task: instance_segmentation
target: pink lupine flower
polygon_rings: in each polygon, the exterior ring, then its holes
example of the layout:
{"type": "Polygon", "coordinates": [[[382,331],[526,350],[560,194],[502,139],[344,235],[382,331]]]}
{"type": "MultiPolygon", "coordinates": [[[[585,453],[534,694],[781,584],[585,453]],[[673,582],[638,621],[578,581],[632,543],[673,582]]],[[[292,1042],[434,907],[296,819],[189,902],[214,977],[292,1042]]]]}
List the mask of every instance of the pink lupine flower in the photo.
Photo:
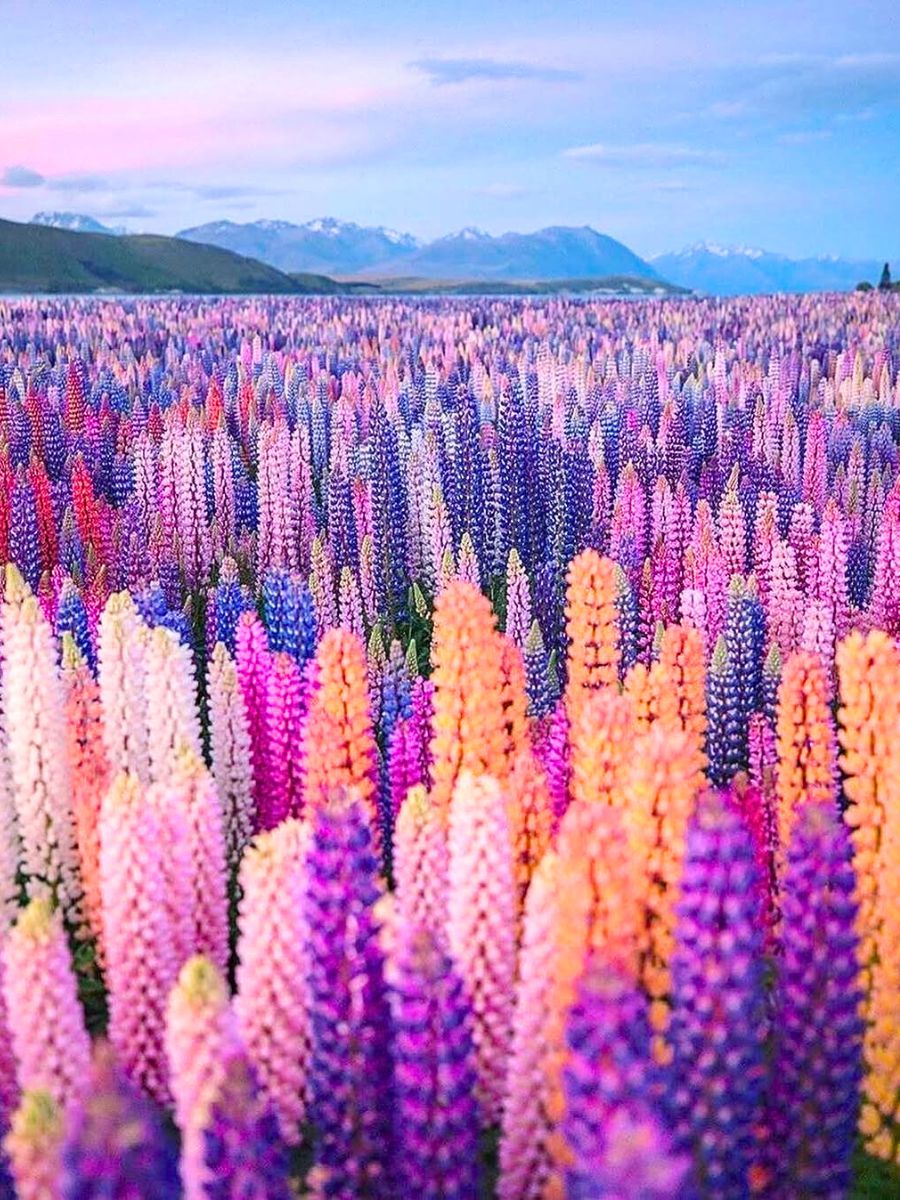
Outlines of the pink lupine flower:
{"type": "Polygon", "coordinates": [[[223,811],[227,858],[232,868],[238,861],[255,828],[253,792],[253,751],[251,747],[247,709],[239,683],[236,665],[224,644],[220,642],[215,645],[208,667],[207,684],[212,770],[223,811]]]}
{"type": "Polygon", "coordinates": [[[792,547],[786,542],[778,540],[773,548],[767,610],[769,634],[785,658],[797,648],[799,629],[803,604],[798,582],[796,556],[792,547]]]}
{"type": "Polygon", "coordinates": [[[539,1200],[552,1173],[553,1161],[549,1140],[553,1127],[547,1109],[548,1077],[547,1025],[554,982],[554,967],[557,944],[557,912],[555,901],[559,860],[555,850],[546,853],[537,868],[526,897],[524,922],[509,1062],[503,1102],[498,1193],[500,1200],[539,1200]]]}
{"type": "Polygon", "coordinates": [[[450,952],[464,981],[472,1007],[482,1118],[487,1125],[499,1117],[511,1040],[513,993],[516,965],[517,894],[513,870],[511,841],[505,799],[495,779],[461,773],[451,801],[449,822],[448,911],[447,933],[450,952]]]}
{"type": "Polygon", "coordinates": [[[200,755],[200,726],[193,658],[190,650],[173,630],[159,625],[148,633],[145,645],[145,689],[148,732],[150,782],[169,782],[176,755],[185,750],[200,755]]]}
{"type": "Polygon", "coordinates": [[[56,895],[70,923],[79,929],[82,918],[82,893],[78,870],[69,763],[66,751],[64,692],[57,668],[53,634],[36,601],[15,566],[7,565],[5,601],[3,605],[3,701],[12,788],[21,839],[22,865],[27,878],[28,896],[56,895]]]}
{"type": "Polygon", "coordinates": [[[849,533],[848,521],[834,500],[830,498],[825,505],[821,521],[814,588],[816,597],[830,607],[835,640],[843,640],[849,629],[849,606],[847,572],[849,533]]]}
{"type": "Polygon", "coordinates": [[[204,1129],[208,1119],[210,1106],[222,1081],[228,1058],[237,1052],[240,1045],[235,1018],[224,981],[215,965],[206,957],[197,954],[185,963],[168,1000],[166,1015],[165,1043],[175,1107],[175,1117],[182,1135],[180,1168],[185,1200],[205,1200],[208,1171],[204,1159],[204,1129]]]}
{"type": "Polygon", "coordinates": [[[100,619],[98,636],[99,684],[104,716],[103,729],[108,761],[111,772],[132,771],[144,785],[150,781],[150,772],[144,687],[145,675],[145,643],[148,632],[128,592],[122,592],[109,597],[100,619]]]}
{"type": "Polygon", "coordinates": [[[189,751],[183,751],[175,760],[170,782],[167,788],[169,794],[167,802],[183,814],[183,829],[189,867],[191,943],[192,951],[208,956],[222,973],[226,970],[228,958],[228,916],[225,845],[221,806],[212,776],[201,760],[189,751]]]}
{"type": "Polygon", "coordinates": [[[135,774],[119,773],[102,802],[100,866],[106,972],[110,1012],[109,1037],[124,1070],[131,1080],[162,1104],[169,1099],[168,1076],[163,1045],[166,1002],[176,974],[172,935],[165,901],[166,893],[162,857],[166,850],[158,814],[146,798],[135,774]]]}
{"type": "Polygon", "coordinates": [[[306,861],[310,826],[291,817],[269,832],[260,834],[247,850],[241,863],[237,989],[234,1003],[240,1034],[262,1089],[275,1110],[283,1139],[290,1144],[298,1143],[307,1103],[307,1079],[311,1042],[308,996],[308,936],[305,923],[306,861]]]}
{"type": "Polygon", "coordinates": [[[3,1141],[3,1147],[9,1160],[17,1200],[62,1200],[61,1173],[61,1156],[65,1133],[65,1123],[59,1105],[45,1088],[27,1091],[12,1118],[11,1127],[3,1141]]]}
{"type": "Polygon", "coordinates": [[[66,1111],[76,1102],[85,1083],[90,1060],[90,1047],[66,936],[59,912],[54,912],[47,898],[32,900],[8,934],[3,949],[3,990],[19,1088],[23,1091],[40,1088],[47,1090],[61,1110],[66,1111]]]}
{"type": "Polygon", "coordinates": [[[445,834],[440,819],[423,786],[415,786],[405,797],[397,815],[394,836],[394,870],[398,908],[407,924],[429,931],[441,946],[446,943],[448,854],[445,834]]]}

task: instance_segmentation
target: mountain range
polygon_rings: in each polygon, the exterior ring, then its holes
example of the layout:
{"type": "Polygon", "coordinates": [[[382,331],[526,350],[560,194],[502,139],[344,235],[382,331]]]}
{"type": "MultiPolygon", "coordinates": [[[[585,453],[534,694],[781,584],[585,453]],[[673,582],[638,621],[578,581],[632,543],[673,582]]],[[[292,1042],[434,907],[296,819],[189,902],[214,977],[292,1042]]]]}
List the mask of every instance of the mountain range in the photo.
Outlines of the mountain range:
{"type": "MultiPolygon", "coordinates": [[[[421,290],[425,280],[439,290],[474,290],[478,282],[534,284],[537,291],[577,281],[579,291],[593,281],[605,280],[613,290],[652,291],[655,284],[715,295],[761,294],[774,292],[847,291],[863,280],[877,283],[883,263],[828,257],[796,259],[759,249],[703,243],[645,260],[620,242],[589,227],[552,226],[532,233],[489,234],[471,227],[429,242],[381,226],[370,227],[326,217],[299,224],[275,219],[241,223],[225,220],[186,229],[176,235],[177,241],[217,247],[289,276],[300,272],[370,282],[374,289],[421,290]]],[[[37,213],[32,224],[85,233],[123,235],[126,231],[105,226],[91,217],[65,212],[37,213]]]]}
{"type": "Polygon", "coordinates": [[[359,275],[371,277],[422,277],[446,280],[527,280],[542,281],[572,277],[597,278],[615,275],[657,280],[657,272],[624,245],[589,228],[550,227],[531,234],[507,233],[496,237],[472,228],[423,244],[409,234],[398,233],[382,227],[370,228],[326,218],[298,225],[282,221],[258,221],[244,225],[225,221],[183,230],[176,236],[192,241],[217,245],[265,261],[285,271],[324,271],[338,276],[359,275]]]}
{"type": "Polygon", "coordinates": [[[748,247],[728,247],[702,242],[676,253],[669,253],[654,257],[649,261],[663,278],[697,292],[714,295],[764,294],[778,292],[849,291],[862,281],[877,283],[884,263],[873,260],[850,260],[834,257],[792,259],[786,256],[748,247]]]}

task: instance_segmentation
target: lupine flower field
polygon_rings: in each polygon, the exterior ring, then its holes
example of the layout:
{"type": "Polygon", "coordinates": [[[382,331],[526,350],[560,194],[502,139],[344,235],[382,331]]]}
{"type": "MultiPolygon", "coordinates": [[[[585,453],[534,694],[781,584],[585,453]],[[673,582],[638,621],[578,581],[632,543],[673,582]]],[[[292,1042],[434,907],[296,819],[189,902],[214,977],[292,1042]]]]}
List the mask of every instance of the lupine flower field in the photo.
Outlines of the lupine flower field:
{"type": "Polygon", "coordinates": [[[498,1197],[502,1200],[788,1200],[900,1194],[900,300],[873,294],[723,301],[280,299],[0,300],[0,671],[0,1195],[29,1200],[498,1197]]]}

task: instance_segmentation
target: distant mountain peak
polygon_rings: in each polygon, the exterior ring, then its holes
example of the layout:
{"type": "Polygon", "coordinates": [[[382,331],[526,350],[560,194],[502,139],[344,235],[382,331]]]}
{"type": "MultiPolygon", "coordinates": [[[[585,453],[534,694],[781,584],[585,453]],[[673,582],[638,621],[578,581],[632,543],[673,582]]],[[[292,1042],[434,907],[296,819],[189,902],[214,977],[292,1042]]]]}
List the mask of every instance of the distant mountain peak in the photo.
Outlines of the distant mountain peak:
{"type": "Polygon", "coordinates": [[[110,227],[87,215],[63,211],[40,211],[33,216],[30,223],[43,226],[66,230],[71,232],[92,233],[111,235],[122,235],[128,232],[124,227],[110,227]]]}
{"type": "Polygon", "coordinates": [[[217,223],[182,231],[178,236],[197,242],[209,242],[288,271],[313,271],[341,277],[387,277],[407,275],[444,280],[507,280],[594,279],[615,276],[657,279],[654,269],[620,242],[589,227],[556,226],[531,233],[507,233],[495,236],[472,225],[423,245],[412,235],[382,226],[364,226],[330,217],[319,217],[301,224],[262,219],[245,225],[217,223]]]}

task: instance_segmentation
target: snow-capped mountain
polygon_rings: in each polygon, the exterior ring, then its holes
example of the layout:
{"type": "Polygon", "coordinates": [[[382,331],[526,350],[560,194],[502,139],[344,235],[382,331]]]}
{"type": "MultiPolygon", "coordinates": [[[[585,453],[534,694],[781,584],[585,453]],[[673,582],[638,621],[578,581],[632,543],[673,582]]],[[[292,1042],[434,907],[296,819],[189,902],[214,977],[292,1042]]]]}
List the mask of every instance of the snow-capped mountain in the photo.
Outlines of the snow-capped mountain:
{"type": "Polygon", "coordinates": [[[119,236],[129,232],[123,227],[113,227],[107,226],[87,215],[68,212],[48,211],[42,211],[35,214],[29,223],[67,230],[73,232],[94,233],[119,236]]]}
{"type": "Polygon", "coordinates": [[[620,242],[589,227],[570,227],[554,226],[526,234],[510,233],[494,236],[473,228],[467,228],[432,242],[410,255],[403,265],[408,274],[443,279],[525,280],[586,279],[625,275],[656,279],[658,273],[645,261],[620,242]]]}
{"type": "Polygon", "coordinates": [[[797,259],[749,247],[730,247],[702,242],[678,252],[661,255],[649,260],[661,276],[673,283],[704,293],[718,295],[759,294],[779,292],[846,291],[865,279],[876,284],[883,264],[872,261],[852,261],[833,256],[797,259]]]}
{"type": "Polygon", "coordinates": [[[287,271],[310,271],[342,276],[358,274],[389,277],[418,276],[449,280],[540,280],[574,278],[586,279],[623,275],[657,279],[657,272],[624,245],[588,227],[551,227],[530,234],[510,233],[494,236],[471,226],[423,245],[412,236],[382,227],[364,227],[326,217],[296,225],[282,221],[260,220],[247,225],[224,221],[185,230],[177,236],[193,241],[207,242],[260,260],[287,271]]]}
{"type": "Polygon", "coordinates": [[[285,271],[300,271],[342,275],[353,274],[374,263],[390,263],[414,251],[418,246],[417,240],[411,235],[380,227],[367,227],[326,217],[299,224],[278,220],[264,219],[245,224],[222,221],[182,230],[177,236],[190,241],[212,244],[260,260],[285,271]]]}

